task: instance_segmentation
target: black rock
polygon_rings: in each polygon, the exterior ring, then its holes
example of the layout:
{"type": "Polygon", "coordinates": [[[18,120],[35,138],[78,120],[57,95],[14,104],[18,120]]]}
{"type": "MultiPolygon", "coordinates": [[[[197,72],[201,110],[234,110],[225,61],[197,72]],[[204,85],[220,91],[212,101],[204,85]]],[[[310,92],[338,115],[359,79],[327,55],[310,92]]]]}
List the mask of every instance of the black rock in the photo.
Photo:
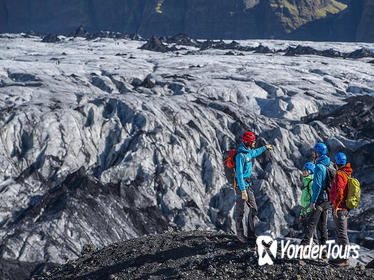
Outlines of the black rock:
{"type": "Polygon", "coordinates": [[[40,81],[40,79],[35,76],[31,74],[25,73],[8,73],[8,77],[14,81],[17,82],[23,82],[36,81],[40,81]]]}
{"type": "Polygon", "coordinates": [[[74,34],[74,37],[83,37],[85,38],[88,34],[88,33],[85,29],[83,25],[80,25],[76,30],[74,34]]]}
{"type": "Polygon", "coordinates": [[[146,43],[140,47],[140,49],[152,51],[159,52],[168,52],[170,49],[164,44],[160,41],[158,37],[154,35],[153,37],[146,42],[148,43],[146,43]]]}
{"type": "Polygon", "coordinates": [[[343,57],[343,54],[340,52],[333,49],[329,49],[327,50],[323,50],[321,53],[322,56],[334,58],[341,57],[343,57]]]}
{"type": "Polygon", "coordinates": [[[130,35],[126,33],[115,32],[107,31],[98,31],[97,33],[91,34],[86,33],[85,38],[86,36],[87,40],[93,40],[99,38],[103,38],[122,39],[129,39],[130,37],[130,35]]]}
{"type": "Polygon", "coordinates": [[[155,85],[155,81],[150,77],[152,76],[148,75],[139,86],[147,88],[153,88],[155,85]]]}
{"type": "Polygon", "coordinates": [[[370,51],[370,50],[365,48],[361,48],[345,55],[346,58],[359,58],[370,57],[374,57],[374,52],[370,51]]]}
{"type": "Polygon", "coordinates": [[[308,46],[304,46],[298,45],[296,48],[292,47],[288,47],[285,51],[285,56],[306,55],[319,55],[322,53],[313,48],[308,46]]]}
{"type": "Polygon", "coordinates": [[[85,244],[82,249],[81,252],[82,257],[84,255],[85,255],[95,252],[97,250],[96,246],[91,243],[89,244],[85,244]]]}
{"type": "Polygon", "coordinates": [[[264,46],[261,44],[253,50],[255,50],[255,53],[274,53],[274,50],[271,50],[269,47],[265,46],[264,46]]]}
{"type": "Polygon", "coordinates": [[[245,47],[241,46],[238,42],[234,41],[228,44],[221,40],[217,42],[215,41],[210,40],[206,40],[200,44],[200,50],[212,49],[229,50],[248,51],[252,51],[256,48],[250,47],[245,47]]]}
{"type": "Polygon", "coordinates": [[[61,41],[56,34],[49,34],[45,36],[42,40],[42,42],[49,43],[53,43],[61,41]]]}
{"type": "Polygon", "coordinates": [[[365,268],[367,269],[372,268],[374,268],[374,259],[368,263],[365,268]]]}
{"type": "Polygon", "coordinates": [[[188,46],[200,47],[201,43],[196,40],[191,38],[185,34],[181,33],[176,35],[175,36],[166,38],[167,37],[160,38],[160,41],[166,42],[170,44],[175,43],[173,44],[188,46]]]}
{"type": "Polygon", "coordinates": [[[344,132],[346,132],[347,136],[352,139],[359,139],[363,138],[372,139],[374,138],[374,97],[367,95],[363,95],[346,99],[347,104],[340,107],[331,113],[326,115],[319,115],[312,120],[319,120],[323,122],[329,126],[335,127],[339,127],[344,132]]]}
{"type": "Polygon", "coordinates": [[[200,47],[200,50],[204,50],[212,48],[214,48],[214,41],[210,40],[207,40],[203,42],[200,47]]]}

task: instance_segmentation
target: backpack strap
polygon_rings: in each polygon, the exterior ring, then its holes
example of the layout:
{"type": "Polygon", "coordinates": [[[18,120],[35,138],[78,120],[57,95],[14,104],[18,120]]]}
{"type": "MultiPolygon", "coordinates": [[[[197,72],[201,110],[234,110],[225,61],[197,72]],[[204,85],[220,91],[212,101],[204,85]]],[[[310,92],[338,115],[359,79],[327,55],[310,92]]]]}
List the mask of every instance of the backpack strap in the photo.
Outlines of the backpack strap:
{"type": "Polygon", "coordinates": [[[242,153],[245,159],[245,163],[246,165],[248,161],[249,161],[247,157],[244,153],[242,153]]]}
{"type": "Polygon", "coordinates": [[[240,154],[242,154],[244,156],[245,160],[245,164],[247,164],[248,160],[249,161],[247,156],[242,152],[237,152],[236,156],[235,154],[235,160],[237,155],[238,156],[240,154]]]}
{"type": "Polygon", "coordinates": [[[340,172],[344,173],[348,179],[352,177],[350,176],[346,173],[346,172],[342,170],[338,170],[337,173],[340,172]]]}
{"type": "MultiPolygon", "coordinates": [[[[236,160],[236,156],[239,154],[242,154],[244,156],[245,160],[245,164],[247,164],[248,160],[247,156],[245,154],[241,152],[237,152],[235,156],[235,159],[233,160],[236,160]]],[[[236,189],[237,182],[236,177],[236,167],[235,165],[234,172],[234,189],[236,189]]]]}
{"type": "MultiPolygon", "coordinates": [[[[328,172],[329,167],[326,165],[322,163],[318,163],[316,164],[320,164],[324,166],[325,166],[326,172],[326,179],[327,181],[328,174],[329,170],[328,172]]],[[[324,191],[326,191],[327,186],[324,186],[324,191]]]]}
{"type": "Polygon", "coordinates": [[[310,190],[310,186],[313,181],[314,180],[310,180],[307,186],[307,190],[310,196],[312,196],[310,190]]]}

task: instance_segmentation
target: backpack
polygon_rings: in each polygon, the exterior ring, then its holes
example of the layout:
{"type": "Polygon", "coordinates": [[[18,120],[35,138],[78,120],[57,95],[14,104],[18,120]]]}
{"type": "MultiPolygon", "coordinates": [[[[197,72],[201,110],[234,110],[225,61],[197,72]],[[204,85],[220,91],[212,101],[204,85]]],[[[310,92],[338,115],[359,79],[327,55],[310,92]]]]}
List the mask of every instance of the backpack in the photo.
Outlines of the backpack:
{"type": "Polygon", "coordinates": [[[310,180],[307,186],[307,191],[310,197],[312,197],[312,195],[311,190],[313,189],[311,189],[313,181],[314,180],[310,180]]]}
{"type": "Polygon", "coordinates": [[[326,167],[326,185],[324,187],[324,191],[327,193],[328,197],[329,199],[330,197],[331,185],[335,177],[336,173],[335,169],[331,168],[325,164],[319,163],[326,167]]]}
{"type": "Polygon", "coordinates": [[[347,199],[346,199],[345,203],[348,209],[353,209],[357,207],[360,200],[360,196],[361,192],[360,185],[359,181],[357,179],[350,176],[345,172],[341,170],[339,171],[343,172],[346,175],[348,179],[347,183],[348,187],[347,199]]]}
{"type": "MultiPolygon", "coordinates": [[[[236,161],[235,159],[238,152],[236,149],[231,149],[233,150],[228,151],[228,155],[225,161],[223,162],[225,167],[225,174],[228,180],[229,181],[233,181],[234,183],[234,190],[236,187],[236,172],[235,165],[236,161]]],[[[247,164],[248,160],[247,156],[243,154],[245,158],[245,164],[247,164]]]]}

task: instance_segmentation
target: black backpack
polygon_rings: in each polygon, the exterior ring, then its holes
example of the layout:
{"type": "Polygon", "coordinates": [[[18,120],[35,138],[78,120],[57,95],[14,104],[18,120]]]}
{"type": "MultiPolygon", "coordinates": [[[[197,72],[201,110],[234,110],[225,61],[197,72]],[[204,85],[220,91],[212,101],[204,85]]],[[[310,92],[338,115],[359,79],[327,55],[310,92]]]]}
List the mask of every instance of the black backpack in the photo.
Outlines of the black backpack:
{"type": "Polygon", "coordinates": [[[336,172],[337,171],[333,168],[331,168],[325,164],[319,163],[326,167],[326,184],[323,189],[326,192],[328,196],[329,199],[330,197],[331,185],[334,179],[336,172]]]}

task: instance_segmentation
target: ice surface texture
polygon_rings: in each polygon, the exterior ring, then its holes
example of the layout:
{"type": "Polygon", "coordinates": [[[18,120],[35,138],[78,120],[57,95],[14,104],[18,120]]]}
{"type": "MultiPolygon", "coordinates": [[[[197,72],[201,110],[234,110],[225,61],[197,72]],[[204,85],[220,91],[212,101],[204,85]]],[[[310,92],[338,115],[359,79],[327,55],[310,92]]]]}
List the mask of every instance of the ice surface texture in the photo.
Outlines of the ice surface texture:
{"type": "MultiPolygon", "coordinates": [[[[286,56],[279,52],[266,54],[244,51],[242,56],[223,55],[228,51],[213,49],[202,50],[195,46],[183,46],[184,50],[162,53],[138,49],[146,42],[106,38],[91,40],[59,36],[60,42],[44,44],[38,36],[5,35],[0,38],[0,251],[3,258],[32,262],[62,262],[79,254],[84,244],[91,243],[100,248],[116,241],[164,231],[170,226],[184,230],[233,229],[232,215],[234,203],[234,193],[224,174],[223,162],[225,151],[238,145],[242,132],[249,129],[259,136],[258,146],[269,142],[276,148],[255,160],[253,174],[255,195],[259,209],[258,232],[278,236],[292,234],[300,193],[300,168],[311,156],[311,147],[318,141],[325,141],[334,152],[345,148],[353,155],[356,150],[366,164],[364,169],[358,161],[353,167],[359,172],[365,194],[359,208],[352,213],[356,221],[350,229],[352,238],[370,243],[369,237],[374,237],[373,214],[373,167],[365,145],[373,145],[372,135],[359,133],[352,135],[334,123],[329,126],[324,118],[314,119],[320,112],[325,115],[345,104],[345,98],[364,94],[372,96],[374,91],[374,69],[369,58],[352,59],[332,58],[315,55],[286,56]]],[[[321,50],[333,49],[345,53],[363,48],[374,49],[371,44],[329,43],[306,43],[306,45],[321,50]]],[[[242,41],[240,45],[258,47],[259,43],[272,49],[295,48],[300,42],[268,41],[242,41]]],[[[162,43],[175,50],[173,44],[162,43]]]]}

